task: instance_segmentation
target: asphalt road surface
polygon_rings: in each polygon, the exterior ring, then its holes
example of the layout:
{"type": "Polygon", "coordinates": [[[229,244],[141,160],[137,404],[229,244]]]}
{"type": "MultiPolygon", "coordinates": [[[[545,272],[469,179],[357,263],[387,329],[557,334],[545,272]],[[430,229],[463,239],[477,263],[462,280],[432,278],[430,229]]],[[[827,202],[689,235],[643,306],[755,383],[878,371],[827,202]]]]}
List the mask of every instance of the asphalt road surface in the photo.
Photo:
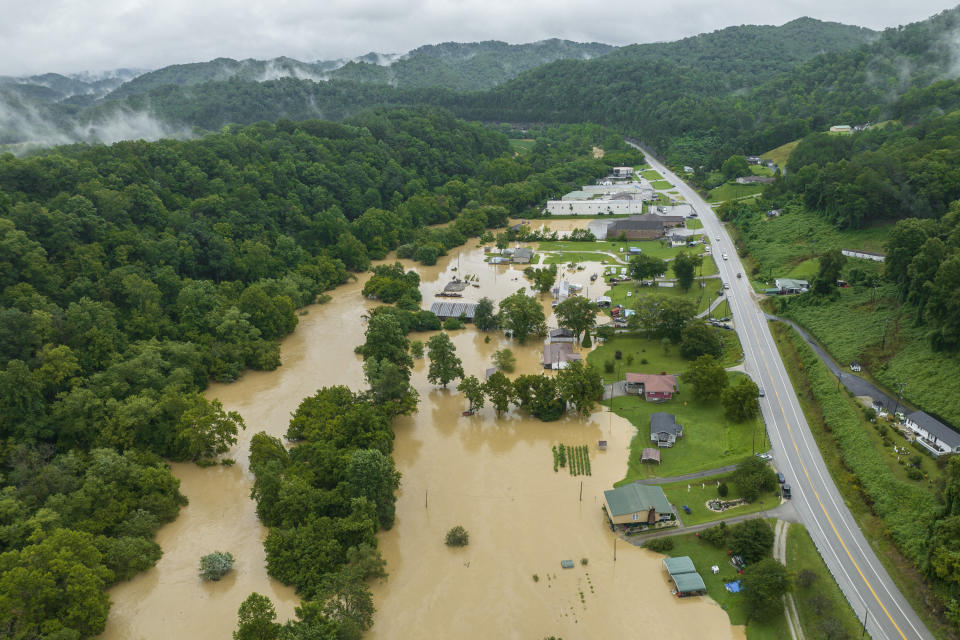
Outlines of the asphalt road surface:
{"type": "Polygon", "coordinates": [[[769,434],[775,463],[791,486],[794,506],[842,591],[861,620],[866,616],[866,628],[874,639],[928,639],[933,637],[900,592],[860,531],[831,478],[807,424],[761,309],[757,303],[747,277],[737,278],[736,273],[745,273],[733,243],[711,208],[697,193],[648,153],[648,163],[675,185],[678,191],[695,209],[711,244],[720,275],[731,287],[726,293],[745,356],[745,370],[766,393],[759,403],[769,434]]]}

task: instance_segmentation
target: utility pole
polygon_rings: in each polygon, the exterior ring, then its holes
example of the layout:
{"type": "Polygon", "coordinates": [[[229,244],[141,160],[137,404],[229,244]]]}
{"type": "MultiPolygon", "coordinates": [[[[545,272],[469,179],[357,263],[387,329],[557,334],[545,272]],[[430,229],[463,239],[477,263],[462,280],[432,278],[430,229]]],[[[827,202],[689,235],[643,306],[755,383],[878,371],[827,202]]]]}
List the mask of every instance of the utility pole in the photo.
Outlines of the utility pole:
{"type": "Polygon", "coordinates": [[[581,480],[580,487],[580,496],[579,501],[582,502],[582,495],[583,483],[581,480]]]}
{"type": "Polygon", "coordinates": [[[898,382],[898,389],[897,400],[895,408],[893,414],[896,419],[896,414],[899,408],[899,404],[901,400],[902,396],[903,387],[905,386],[905,382],[898,382]]]}
{"type": "Polygon", "coordinates": [[[428,507],[428,489],[425,489],[425,509],[429,508],[428,507]]]}

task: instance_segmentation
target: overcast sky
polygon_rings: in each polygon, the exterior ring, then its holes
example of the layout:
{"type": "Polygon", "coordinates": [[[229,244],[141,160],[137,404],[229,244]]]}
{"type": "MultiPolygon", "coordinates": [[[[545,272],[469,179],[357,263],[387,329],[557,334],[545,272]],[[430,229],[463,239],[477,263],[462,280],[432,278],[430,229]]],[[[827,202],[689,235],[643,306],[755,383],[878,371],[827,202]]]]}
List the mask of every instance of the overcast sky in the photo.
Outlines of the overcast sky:
{"type": "Polygon", "coordinates": [[[940,0],[781,0],[767,3],[754,0],[661,0],[657,2],[599,2],[592,0],[237,0],[0,0],[0,75],[22,75],[45,72],[67,73],[122,68],[153,68],[220,57],[240,59],[287,56],[306,61],[355,57],[368,52],[401,53],[421,45],[450,41],[466,42],[495,39],[517,44],[554,37],[619,45],[641,42],[666,41],[739,24],[779,24],[804,16],[879,29],[921,20],[954,5],[940,0]]]}

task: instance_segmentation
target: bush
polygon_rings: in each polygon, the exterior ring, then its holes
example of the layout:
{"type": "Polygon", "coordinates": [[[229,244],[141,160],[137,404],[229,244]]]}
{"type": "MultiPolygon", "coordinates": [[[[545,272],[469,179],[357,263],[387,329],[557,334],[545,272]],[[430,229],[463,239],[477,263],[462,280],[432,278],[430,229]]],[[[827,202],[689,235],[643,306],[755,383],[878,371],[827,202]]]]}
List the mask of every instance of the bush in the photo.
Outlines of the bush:
{"type": "Polygon", "coordinates": [[[642,546],[652,551],[660,553],[664,553],[673,549],[674,547],[674,542],[672,538],[668,537],[656,538],[648,541],[642,546]]]}
{"type": "Polygon", "coordinates": [[[584,557],[580,561],[582,566],[587,566],[589,561],[588,562],[588,558],[584,557]]]}
{"type": "Polygon", "coordinates": [[[459,525],[458,525],[451,528],[447,533],[445,539],[446,545],[459,547],[466,546],[469,542],[469,534],[465,528],[459,525]]]}
{"type": "Polygon", "coordinates": [[[725,522],[722,522],[716,526],[711,527],[700,532],[699,537],[706,542],[717,548],[723,548],[726,544],[728,533],[728,528],[725,522]]]}
{"type": "Polygon", "coordinates": [[[754,502],[763,491],[773,491],[777,485],[776,475],[766,462],[752,455],[741,462],[733,473],[733,480],[742,498],[748,502],[754,502]]]}
{"type": "Polygon", "coordinates": [[[610,360],[608,360],[604,362],[604,371],[609,374],[614,372],[615,366],[614,362],[610,360]]]}
{"type": "Polygon", "coordinates": [[[216,551],[200,558],[200,577],[205,580],[218,581],[232,569],[234,559],[231,553],[227,552],[216,551]]]}
{"type": "Polygon", "coordinates": [[[417,340],[412,340],[410,344],[409,350],[412,357],[418,359],[424,357],[424,342],[417,340]]]}
{"type": "Polygon", "coordinates": [[[727,496],[729,492],[728,484],[722,482],[717,486],[717,491],[718,495],[722,498],[727,496]]]}
{"type": "Polygon", "coordinates": [[[617,360],[621,360],[622,358],[622,354],[621,350],[616,350],[614,356],[615,359],[617,360]]]}
{"type": "Polygon", "coordinates": [[[453,330],[458,330],[464,328],[464,323],[458,318],[448,318],[443,324],[443,328],[448,331],[453,330]]]}
{"type": "Polygon", "coordinates": [[[796,580],[797,585],[805,589],[809,589],[816,581],[818,576],[815,572],[809,569],[804,569],[797,573],[796,580]]]}
{"type": "Polygon", "coordinates": [[[730,541],[729,546],[733,553],[740,555],[743,560],[748,563],[754,563],[769,555],[774,543],[774,531],[766,521],[758,518],[745,521],[730,527],[730,541]]]}

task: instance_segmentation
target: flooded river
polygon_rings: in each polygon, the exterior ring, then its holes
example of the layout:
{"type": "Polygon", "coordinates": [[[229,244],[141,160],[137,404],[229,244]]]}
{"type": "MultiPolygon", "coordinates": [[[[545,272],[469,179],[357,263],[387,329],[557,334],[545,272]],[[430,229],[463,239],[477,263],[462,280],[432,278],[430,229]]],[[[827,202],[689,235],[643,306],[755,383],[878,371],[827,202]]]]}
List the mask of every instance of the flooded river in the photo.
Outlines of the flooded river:
{"type": "MultiPolygon", "coordinates": [[[[426,361],[418,360],[412,382],[421,395],[418,414],[395,421],[395,461],[403,475],[394,529],[379,535],[390,578],[372,586],[378,611],[370,638],[540,638],[554,634],[569,639],[614,634],[652,633],[662,638],[742,638],[742,629],[730,627],[726,614],[708,598],[674,599],[657,555],[619,542],[614,563],[614,542],[600,510],[601,493],[624,475],[632,426],[607,412],[547,424],[512,413],[497,421],[490,406],[470,417],[460,415],[467,405],[457,391],[433,388],[426,380],[426,361]],[[574,478],[564,469],[554,473],[551,446],[558,442],[589,446],[593,475],[574,478]],[[454,550],[443,545],[444,532],[459,523],[470,531],[470,546],[454,550]],[[575,569],[561,570],[560,560],[575,560],[575,569]],[[606,452],[596,450],[599,439],[610,441],[606,452]]],[[[230,455],[238,461],[234,467],[203,469],[187,464],[172,465],[191,503],[157,535],[165,553],[156,567],[111,590],[112,610],[103,639],[230,638],[238,606],[254,590],[271,597],[282,620],[291,617],[298,600],[293,590],[267,577],[262,542],[266,532],[256,518],[247,463],[249,438],[260,430],[282,437],[292,411],[319,387],[340,384],[363,386],[361,362],[352,349],[363,340],[363,314],[375,305],[360,296],[364,277],[337,289],[329,303],[310,307],[295,332],[283,342],[282,366],[274,372],[251,372],[233,384],[212,385],[206,394],[243,415],[248,428],[230,455]],[[215,550],[231,551],[236,567],[222,582],[204,583],[196,576],[200,556],[215,550]]],[[[482,252],[473,241],[431,267],[404,263],[421,274],[425,307],[454,275],[477,275],[481,286],[464,291],[465,301],[487,296],[497,300],[528,284],[520,267],[485,265],[482,252]]],[[[482,378],[493,351],[508,345],[518,357],[517,373],[539,373],[542,344],[535,340],[524,348],[494,332],[488,337],[470,328],[451,334],[466,373],[482,378]]],[[[588,291],[590,274],[600,269],[592,264],[586,271],[565,273],[593,297],[603,291],[588,291]]],[[[411,339],[426,340],[430,334],[412,334],[411,339]]],[[[542,301],[549,314],[549,297],[542,301]]]]}

